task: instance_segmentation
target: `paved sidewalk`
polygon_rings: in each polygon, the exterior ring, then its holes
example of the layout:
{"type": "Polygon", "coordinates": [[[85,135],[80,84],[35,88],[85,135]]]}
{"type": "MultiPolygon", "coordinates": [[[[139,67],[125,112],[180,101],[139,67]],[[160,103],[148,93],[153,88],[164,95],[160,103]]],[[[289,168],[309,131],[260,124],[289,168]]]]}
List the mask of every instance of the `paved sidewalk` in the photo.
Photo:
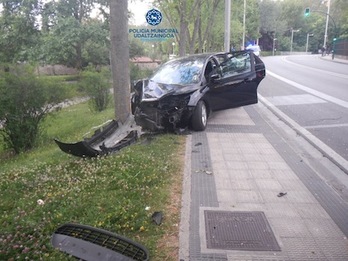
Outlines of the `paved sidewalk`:
{"type": "Polygon", "coordinates": [[[180,231],[180,260],[186,261],[203,260],[339,260],[348,260],[348,176],[309,144],[299,135],[271,113],[263,104],[255,105],[217,112],[210,118],[206,132],[196,132],[187,137],[185,176],[184,174],[183,203],[180,231]]]}
{"type": "Polygon", "coordinates": [[[329,61],[335,62],[337,63],[348,64],[348,59],[344,59],[339,57],[334,57],[334,59],[332,59],[332,55],[321,56],[320,54],[321,59],[323,59],[329,61]]]}

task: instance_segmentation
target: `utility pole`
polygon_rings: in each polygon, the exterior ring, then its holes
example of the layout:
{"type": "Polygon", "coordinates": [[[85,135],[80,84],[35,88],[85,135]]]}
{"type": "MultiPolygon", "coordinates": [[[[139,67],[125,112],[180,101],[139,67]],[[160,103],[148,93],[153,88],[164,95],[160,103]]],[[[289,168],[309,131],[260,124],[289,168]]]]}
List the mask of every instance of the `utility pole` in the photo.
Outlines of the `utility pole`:
{"type": "Polygon", "coordinates": [[[327,33],[328,29],[328,25],[330,14],[330,0],[328,0],[327,5],[328,9],[327,7],[326,20],[326,25],[325,29],[324,42],[323,46],[326,48],[327,41],[328,35],[327,33]]]}
{"type": "Polygon", "coordinates": [[[291,28],[291,38],[290,51],[290,55],[292,52],[293,42],[294,32],[299,32],[300,30],[301,29],[297,29],[295,30],[291,28]]]}
{"type": "Polygon", "coordinates": [[[275,42],[277,39],[278,38],[274,38],[273,41],[272,54],[274,57],[275,53],[275,42]]]}
{"type": "Polygon", "coordinates": [[[225,52],[230,52],[230,24],[231,6],[231,0],[225,0],[225,24],[224,41],[224,48],[225,52]]]}
{"type": "Polygon", "coordinates": [[[305,53],[306,52],[307,53],[308,52],[309,38],[310,37],[314,36],[313,35],[312,33],[307,33],[306,47],[305,53]]]}
{"type": "Polygon", "coordinates": [[[244,4],[243,19],[243,37],[242,41],[243,51],[245,47],[245,42],[246,26],[246,0],[244,0],[244,4]]]}
{"type": "Polygon", "coordinates": [[[291,29],[291,37],[290,50],[290,55],[292,53],[293,39],[294,31],[295,30],[291,29]]]}

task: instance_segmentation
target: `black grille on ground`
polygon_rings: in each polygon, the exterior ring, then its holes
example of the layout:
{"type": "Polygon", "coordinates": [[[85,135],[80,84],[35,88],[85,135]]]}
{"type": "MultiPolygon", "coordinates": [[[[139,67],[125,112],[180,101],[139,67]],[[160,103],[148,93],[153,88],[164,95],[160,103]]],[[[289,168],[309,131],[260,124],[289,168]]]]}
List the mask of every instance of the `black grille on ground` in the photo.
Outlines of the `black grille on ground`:
{"type": "Polygon", "coordinates": [[[136,242],[116,234],[108,231],[87,226],[83,225],[75,224],[65,224],[57,229],[54,234],[58,234],[63,235],[74,238],[80,239],[111,250],[121,254],[134,260],[140,261],[149,260],[148,250],[136,242]]]}

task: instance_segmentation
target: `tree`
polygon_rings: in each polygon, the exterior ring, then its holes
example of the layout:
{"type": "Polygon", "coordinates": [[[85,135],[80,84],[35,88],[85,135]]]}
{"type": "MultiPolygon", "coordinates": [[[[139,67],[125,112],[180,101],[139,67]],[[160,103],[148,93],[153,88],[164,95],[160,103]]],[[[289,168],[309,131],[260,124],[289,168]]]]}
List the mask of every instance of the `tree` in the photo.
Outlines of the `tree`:
{"type": "Polygon", "coordinates": [[[52,26],[51,30],[44,36],[43,41],[43,54],[42,59],[45,63],[54,64],[62,64],[80,69],[81,69],[83,64],[82,57],[82,46],[86,39],[85,29],[75,18],[71,17],[63,18],[62,17],[56,20],[56,26],[52,26]]]}
{"type": "Polygon", "coordinates": [[[210,40],[214,40],[214,37],[210,37],[214,27],[215,21],[215,17],[221,12],[217,12],[221,2],[221,0],[206,1],[200,0],[188,0],[172,1],[166,0],[164,1],[157,1],[157,5],[161,8],[172,26],[179,25],[180,32],[177,40],[179,44],[179,55],[184,56],[188,52],[190,53],[201,52],[204,46],[213,45],[210,40]]]}
{"type": "Polygon", "coordinates": [[[252,41],[256,41],[260,36],[260,14],[258,0],[248,0],[247,2],[246,15],[246,40],[252,41]]]}
{"type": "Polygon", "coordinates": [[[90,108],[94,111],[100,112],[106,109],[109,103],[110,99],[110,73],[109,69],[103,68],[99,71],[93,68],[89,68],[89,70],[85,70],[82,74],[82,79],[80,83],[81,89],[85,91],[90,99],[89,102],[90,104],[90,108]]]}
{"type": "Polygon", "coordinates": [[[45,33],[43,49],[43,60],[48,63],[60,63],[80,69],[85,66],[90,62],[94,64],[107,64],[109,60],[109,56],[108,51],[109,47],[108,34],[108,29],[106,24],[96,19],[92,19],[90,16],[93,9],[97,3],[101,5],[106,5],[105,1],[101,0],[62,0],[58,2],[51,1],[45,4],[42,12],[43,30],[45,33]]]}
{"type": "Polygon", "coordinates": [[[60,101],[63,94],[62,90],[57,86],[52,87],[53,84],[38,78],[24,65],[9,68],[9,72],[2,73],[0,79],[0,119],[2,123],[2,127],[0,133],[8,147],[13,149],[17,154],[23,151],[33,148],[40,133],[40,124],[45,118],[56,102],[60,101]]]}
{"type": "MultiPolygon", "coordinates": [[[[186,55],[186,52],[195,53],[205,51],[219,51],[223,50],[224,38],[224,1],[220,0],[205,1],[203,0],[187,0],[173,1],[167,0],[159,1],[155,2],[163,11],[173,27],[179,26],[180,32],[178,37],[179,47],[179,56],[186,55]]],[[[243,11],[242,13],[244,0],[237,0],[233,2],[231,14],[231,41],[234,46],[240,46],[242,42],[243,28],[243,11]]],[[[248,0],[248,4],[246,12],[247,19],[246,24],[246,35],[249,40],[256,40],[259,36],[259,13],[258,0],[248,0]]]]}
{"type": "Polygon", "coordinates": [[[332,11],[333,17],[335,17],[336,22],[339,32],[336,33],[341,37],[339,38],[347,38],[348,36],[348,8],[347,1],[345,0],[337,0],[333,2],[333,7],[332,11]]]}
{"type": "MultiPolygon", "coordinates": [[[[190,43],[190,54],[197,50],[200,52],[206,48],[203,47],[211,47],[208,49],[211,49],[213,45],[213,39],[217,39],[213,35],[213,30],[212,30],[217,23],[218,19],[217,11],[219,8],[219,4],[223,2],[220,0],[216,0],[212,1],[206,1],[200,2],[198,7],[201,11],[196,17],[193,29],[192,36],[189,41],[190,43]],[[194,44],[198,41],[198,46],[194,44]]],[[[220,28],[220,32],[222,36],[222,31],[220,28]]],[[[221,49],[221,46],[217,47],[221,49]]]]}
{"type": "Polygon", "coordinates": [[[314,51],[318,49],[318,43],[322,44],[322,40],[324,37],[325,19],[326,7],[325,7],[319,3],[309,0],[286,0],[282,1],[264,0],[260,2],[261,22],[262,43],[265,50],[271,50],[273,45],[273,39],[277,37],[276,45],[278,50],[288,51],[290,49],[291,33],[291,29],[301,29],[294,34],[293,43],[293,49],[300,51],[305,51],[307,36],[310,33],[314,35],[309,42],[309,50],[314,51]],[[304,12],[307,7],[314,11],[309,16],[305,17],[304,12]]]}
{"type": "Polygon", "coordinates": [[[84,44],[84,47],[82,51],[82,57],[84,62],[93,64],[95,67],[99,65],[110,65],[110,43],[109,36],[110,34],[109,29],[106,24],[96,19],[94,19],[87,22],[85,30],[87,39],[84,44]]]}
{"type": "Polygon", "coordinates": [[[110,28],[111,50],[111,65],[112,71],[115,106],[115,118],[124,124],[130,115],[130,95],[129,62],[129,54],[128,31],[128,5],[127,1],[121,0],[110,1],[110,28]]]}
{"type": "MultiPolygon", "coordinates": [[[[296,50],[304,51],[308,33],[313,34],[313,36],[309,42],[309,50],[313,52],[317,51],[323,44],[326,22],[326,15],[328,8],[328,1],[298,0],[286,0],[281,1],[265,0],[260,1],[261,21],[261,32],[264,36],[267,35],[277,38],[278,49],[288,51],[290,47],[291,28],[294,29],[302,29],[296,33],[293,40],[293,44],[296,50]],[[304,12],[308,6],[310,9],[310,16],[305,16],[304,12]]],[[[348,36],[348,6],[346,0],[336,0],[331,2],[330,14],[328,32],[328,45],[337,34],[341,37],[348,36]]],[[[268,44],[268,48],[272,45],[272,41],[268,44]]]]}
{"type": "Polygon", "coordinates": [[[132,37],[129,41],[129,55],[130,59],[136,57],[138,57],[144,55],[144,47],[142,43],[137,39],[133,38],[132,37]]]}
{"type": "Polygon", "coordinates": [[[0,0],[0,4],[2,4],[3,9],[0,18],[0,61],[10,63],[20,61],[25,61],[34,59],[36,49],[40,38],[40,34],[36,20],[40,10],[40,2],[37,0],[0,0]]]}

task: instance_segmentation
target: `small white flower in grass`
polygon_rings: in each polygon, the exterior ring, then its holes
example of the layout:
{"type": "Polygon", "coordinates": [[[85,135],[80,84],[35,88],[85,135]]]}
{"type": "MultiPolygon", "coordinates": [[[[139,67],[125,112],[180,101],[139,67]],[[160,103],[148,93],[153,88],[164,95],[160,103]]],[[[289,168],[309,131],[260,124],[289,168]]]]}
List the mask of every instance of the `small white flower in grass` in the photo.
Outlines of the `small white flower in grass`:
{"type": "Polygon", "coordinates": [[[42,199],[38,199],[37,202],[38,205],[44,205],[44,201],[42,199]]]}
{"type": "Polygon", "coordinates": [[[148,211],[151,209],[148,205],[146,208],[145,206],[145,210],[148,211]]]}

